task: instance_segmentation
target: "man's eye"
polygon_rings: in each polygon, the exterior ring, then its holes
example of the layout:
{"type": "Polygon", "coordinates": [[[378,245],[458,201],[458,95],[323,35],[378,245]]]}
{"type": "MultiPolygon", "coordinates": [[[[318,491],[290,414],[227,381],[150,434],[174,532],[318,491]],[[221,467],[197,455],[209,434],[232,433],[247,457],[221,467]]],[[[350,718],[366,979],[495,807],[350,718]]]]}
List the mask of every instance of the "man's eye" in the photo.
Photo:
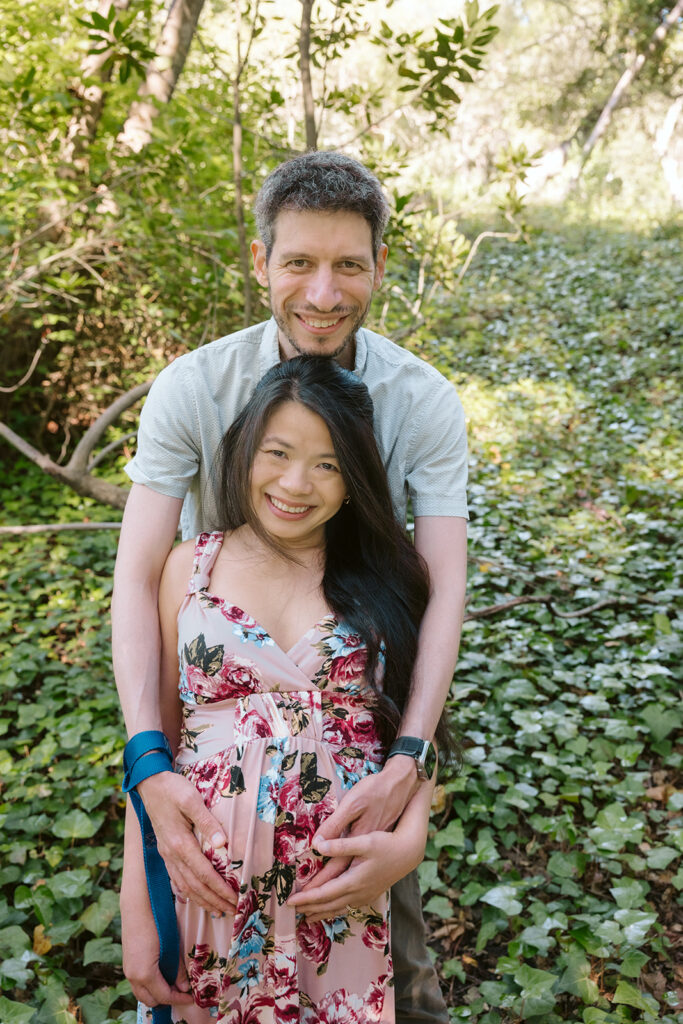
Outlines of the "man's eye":
{"type": "Polygon", "coordinates": [[[293,259],[289,261],[288,265],[293,268],[298,269],[304,268],[308,265],[308,261],[302,257],[297,259],[293,259]]]}

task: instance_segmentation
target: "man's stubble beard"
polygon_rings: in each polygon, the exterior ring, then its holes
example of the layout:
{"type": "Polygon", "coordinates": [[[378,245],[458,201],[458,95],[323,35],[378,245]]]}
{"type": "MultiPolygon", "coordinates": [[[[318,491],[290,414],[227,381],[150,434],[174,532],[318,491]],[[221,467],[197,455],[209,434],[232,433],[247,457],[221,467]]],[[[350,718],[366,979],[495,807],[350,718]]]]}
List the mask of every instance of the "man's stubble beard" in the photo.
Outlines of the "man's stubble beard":
{"type": "MultiPolygon", "coordinates": [[[[319,353],[321,358],[337,359],[349,346],[354,344],[356,332],[363,324],[371,307],[369,302],[365,309],[360,312],[353,324],[351,329],[335,351],[319,353]]],[[[314,350],[304,350],[290,331],[286,319],[273,309],[272,297],[269,290],[269,300],[272,313],[279,330],[288,341],[297,354],[307,356],[314,356],[319,354],[314,350]]]]}

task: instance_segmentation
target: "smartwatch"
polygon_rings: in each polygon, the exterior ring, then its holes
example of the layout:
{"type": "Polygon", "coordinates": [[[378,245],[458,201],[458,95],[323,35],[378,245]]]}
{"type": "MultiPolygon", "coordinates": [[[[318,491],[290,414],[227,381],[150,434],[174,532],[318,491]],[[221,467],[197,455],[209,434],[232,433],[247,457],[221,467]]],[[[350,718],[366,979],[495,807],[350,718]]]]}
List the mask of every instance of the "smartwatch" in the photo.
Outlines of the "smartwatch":
{"type": "Polygon", "coordinates": [[[398,753],[415,759],[418,778],[422,780],[427,780],[432,778],[436,767],[437,757],[434,746],[430,741],[414,737],[402,736],[394,741],[387,755],[387,760],[398,753]]]}

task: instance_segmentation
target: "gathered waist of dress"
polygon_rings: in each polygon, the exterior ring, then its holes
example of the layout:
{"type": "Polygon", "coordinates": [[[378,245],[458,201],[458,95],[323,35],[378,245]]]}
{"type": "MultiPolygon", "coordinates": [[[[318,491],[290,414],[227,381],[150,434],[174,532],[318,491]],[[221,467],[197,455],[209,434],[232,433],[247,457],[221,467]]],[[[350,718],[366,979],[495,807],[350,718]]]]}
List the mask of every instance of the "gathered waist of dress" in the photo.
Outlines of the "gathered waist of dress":
{"type": "Polygon", "coordinates": [[[295,741],[322,743],[339,752],[350,751],[368,761],[381,765],[384,757],[372,708],[363,696],[339,691],[314,690],[272,691],[206,703],[184,705],[181,741],[176,760],[179,768],[218,754],[233,746],[243,748],[250,743],[272,739],[291,738],[295,741]]]}

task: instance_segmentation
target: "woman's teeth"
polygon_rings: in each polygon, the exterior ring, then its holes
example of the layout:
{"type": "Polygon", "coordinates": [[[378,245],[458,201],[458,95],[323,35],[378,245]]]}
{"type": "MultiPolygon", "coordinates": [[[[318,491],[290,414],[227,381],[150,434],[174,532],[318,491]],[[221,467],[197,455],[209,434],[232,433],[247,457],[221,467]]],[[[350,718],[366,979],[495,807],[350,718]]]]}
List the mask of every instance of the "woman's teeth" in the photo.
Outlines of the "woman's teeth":
{"type": "Polygon", "coordinates": [[[302,506],[289,506],[270,495],[270,499],[273,505],[280,510],[292,514],[302,513],[308,510],[311,506],[306,505],[302,506]]]}

